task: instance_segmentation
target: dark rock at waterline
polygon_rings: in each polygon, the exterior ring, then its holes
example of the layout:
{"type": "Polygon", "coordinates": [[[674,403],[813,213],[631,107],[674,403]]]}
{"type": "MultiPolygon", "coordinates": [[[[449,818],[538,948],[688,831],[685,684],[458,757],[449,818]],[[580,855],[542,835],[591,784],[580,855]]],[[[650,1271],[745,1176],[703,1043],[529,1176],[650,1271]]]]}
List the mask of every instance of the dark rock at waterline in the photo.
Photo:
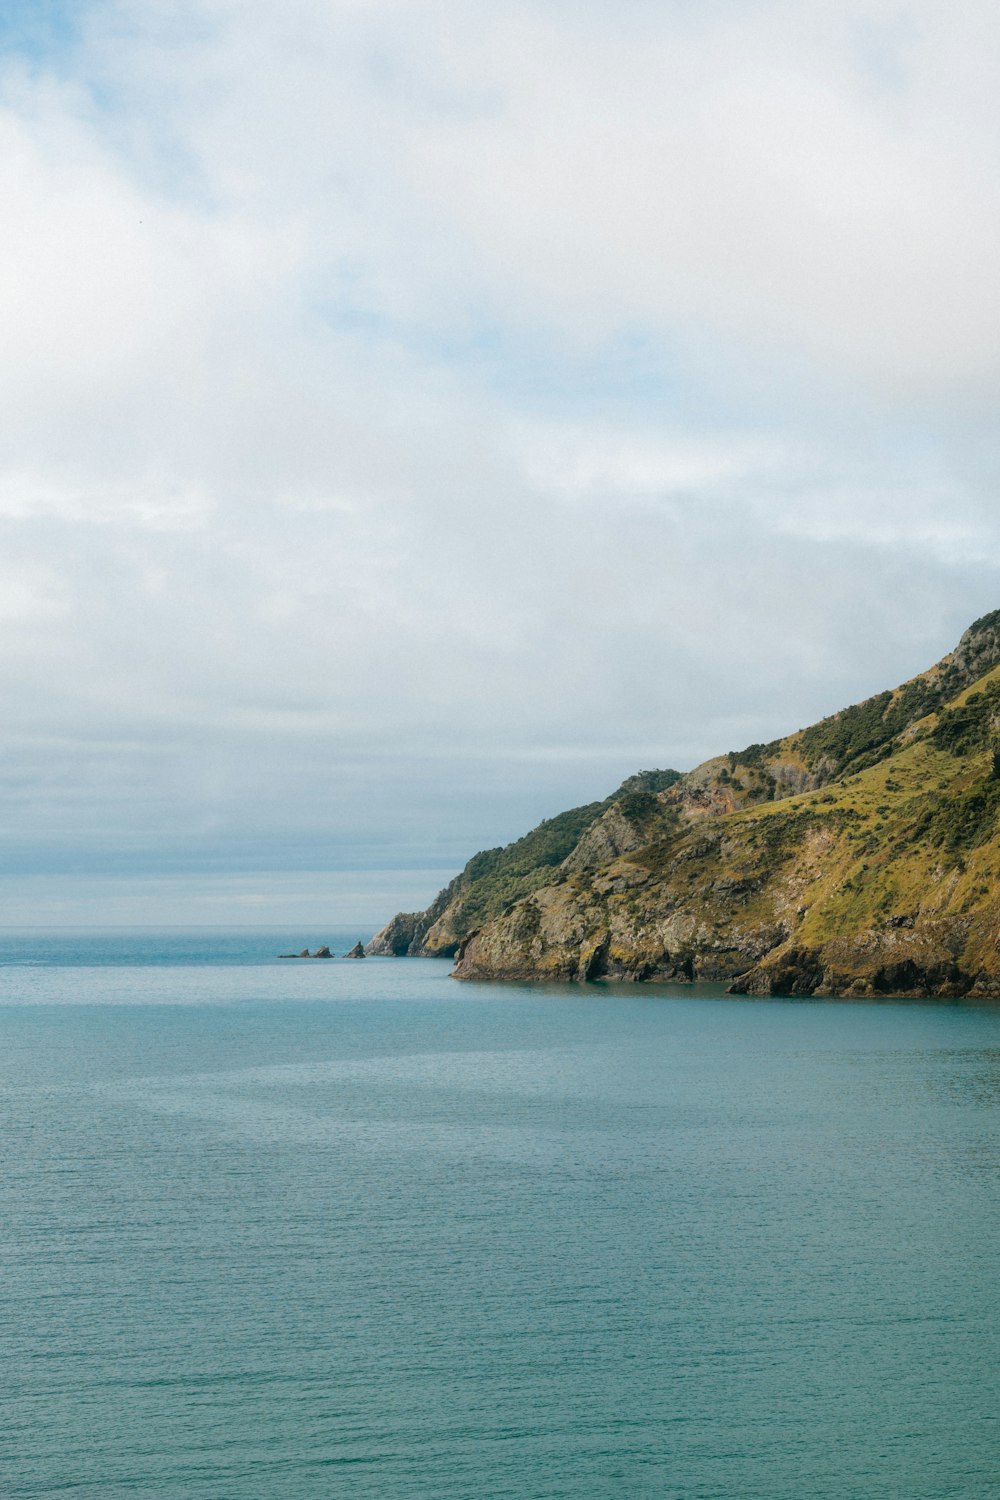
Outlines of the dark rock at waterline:
{"type": "Polygon", "coordinates": [[[990,1000],[1000,997],[997,864],[1000,857],[1000,608],[972,624],[955,650],[923,674],[784,737],[720,754],[688,772],[639,772],[601,802],[560,812],[506,847],[478,852],[423,913],[399,913],[369,941],[368,953],[456,957],[455,978],[490,981],[727,981],[733,994],[857,999],[890,996],[990,1000]]]}
{"type": "Polygon", "coordinates": [[[344,955],[345,958],[356,959],[360,959],[366,956],[364,944],[359,941],[349,952],[344,955]]]}
{"type": "Polygon", "coordinates": [[[307,948],[296,954],[283,954],[277,956],[281,959],[294,959],[329,958],[334,957],[329,947],[325,945],[318,948],[315,953],[311,953],[307,948]]]}

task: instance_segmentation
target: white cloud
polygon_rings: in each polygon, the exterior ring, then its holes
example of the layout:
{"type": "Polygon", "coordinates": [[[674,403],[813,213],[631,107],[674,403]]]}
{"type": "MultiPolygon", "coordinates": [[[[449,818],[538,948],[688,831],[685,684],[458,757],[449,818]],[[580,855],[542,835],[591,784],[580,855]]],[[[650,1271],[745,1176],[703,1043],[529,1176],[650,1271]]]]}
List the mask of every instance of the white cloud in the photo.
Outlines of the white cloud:
{"type": "Polygon", "coordinates": [[[747,5],[578,7],[557,3],[406,6],[389,2],[121,1],[94,6],[83,44],[58,71],[0,63],[0,153],[5,209],[0,268],[5,337],[0,353],[0,612],[21,627],[0,641],[5,716],[3,824],[9,860],[202,860],[244,864],[254,847],[293,868],[396,854],[408,863],[514,834],[522,822],[606,790],[639,762],[682,762],[795,725],[920,668],[996,598],[996,385],[997,111],[988,64],[1000,23],[985,5],[747,5]]]}

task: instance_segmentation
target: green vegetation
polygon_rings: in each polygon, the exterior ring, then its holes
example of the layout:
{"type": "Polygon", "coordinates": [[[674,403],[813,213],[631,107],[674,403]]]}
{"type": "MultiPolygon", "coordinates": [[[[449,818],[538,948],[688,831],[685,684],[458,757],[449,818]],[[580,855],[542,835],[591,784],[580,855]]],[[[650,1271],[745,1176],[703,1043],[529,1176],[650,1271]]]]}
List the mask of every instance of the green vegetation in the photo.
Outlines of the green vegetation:
{"type": "Polygon", "coordinates": [[[849,815],[846,810],[837,809],[831,810],[825,805],[821,811],[809,802],[802,808],[790,809],[779,816],[770,817],[757,825],[757,840],[769,863],[780,861],[795,851],[809,834],[819,829],[838,828],[846,821],[849,815]]]}
{"type": "Polygon", "coordinates": [[[970,693],[963,703],[942,711],[931,737],[936,747],[957,756],[966,756],[986,746],[995,736],[994,721],[1000,714],[1000,684],[991,683],[981,691],[970,693]]]}
{"type": "Polygon", "coordinates": [[[749,767],[759,767],[765,762],[775,756],[781,748],[783,742],[780,739],[765,743],[753,743],[740,752],[728,751],[729,770],[733,772],[739,764],[749,767]]]}
{"type": "Polygon", "coordinates": [[[866,770],[890,755],[903,731],[939,708],[945,696],[942,683],[925,673],[894,692],[883,692],[859,704],[849,707],[786,739],[752,744],[742,752],[728,752],[728,769],[731,774],[738,765],[758,769],[764,780],[756,790],[756,796],[774,797],[779,790],[766,766],[783,755],[800,755],[808,771],[821,773],[825,780],[839,779],[846,774],[866,770]]]}
{"type": "Polygon", "coordinates": [[[967,789],[946,797],[938,793],[932,794],[913,830],[912,837],[916,841],[926,838],[932,846],[952,852],[977,848],[995,835],[1000,804],[1000,781],[992,773],[967,789]]]}
{"type": "Polygon", "coordinates": [[[481,852],[471,859],[459,879],[456,891],[460,903],[453,913],[454,934],[460,937],[509,908],[514,903],[562,877],[555,869],[574,849],[585,831],[614,804],[642,838],[652,841],[664,838],[680,819],[678,809],[661,804],[656,791],[673,785],[680,777],[675,771],[646,771],[628,779],[619,792],[601,802],[575,808],[543,823],[512,845],[481,852]]]}
{"type": "Polygon", "coordinates": [[[514,902],[551,882],[554,867],[559,865],[575,847],[584,831],[605,811],[613,798],[569,810],[542,823],[514,843],[478,853],[467,864],[459,882],[460,909],[456,913],[454,927],[459,937],[500,913],[514,902]]]}
{"type": "Polygon", "coordinates": [[[968,634],[974,637],[996,629],[1000,628],[1000,608],[979,618],[969,627],[968,634]]]}
{"type": "Polygon", "coordinates": [[[939,687],[925,677],[920,677],[906,684],[895,693],[885,692],[844,710],[801,732],[797,742],[809,769],[826,768],[831,778],[873,766],[890,754],[896,739],[904,730],[939,707],[942,695],[939,687]]]}
{"type": "Polygon", "coordinates": [[[787,737],[711,760],[684,777],[673,771],[639,771],[611,797],[547,820],[514,845],[479,853],[425,915],[432,936],[424,951],[452,951],[475,929],[458,968],[460,977],[657,977],[728,978],[753,993],[883,993],[1000,994],[1000,952],[996,940],[1000,887],[1000,609],[976,622],[955,652],[924,675],[787,737]],[[586,834],[583,846],[567,871],[559,868],[586,834]]]}
{"type": "Polygon", "coordinates": [[[563,878],[557,868],[576,846],[582,836],[614,803],[639,832],[652,840],[662,836],[679,814],[663,806],[656,794],[678,783],[682,773],[669,769],[642,770],[626,779],[612,797],[569,810],[544,821],[522,838],[509,845],[482,851],[472,857],[462,872],[438,900],[440,909],[431,913],[433,919],[449,908],[451,933],[457,940],[539,889],[563,878]]]}
{"type": "Polygon", "coordinates": [[[640,829],[658,827],[662,824],[664,811],[663,805],[654,793],[647,791],[636,791],[617,798],[618,807],[623,816],[640,829]]]}
{"type": "Polygon", "coordinates": [[[608,801],[612,801],[634,792],[657,793],[668,789],[682,779],[682,773],[672,769],[640,771],[627,778],[608,801]]]}

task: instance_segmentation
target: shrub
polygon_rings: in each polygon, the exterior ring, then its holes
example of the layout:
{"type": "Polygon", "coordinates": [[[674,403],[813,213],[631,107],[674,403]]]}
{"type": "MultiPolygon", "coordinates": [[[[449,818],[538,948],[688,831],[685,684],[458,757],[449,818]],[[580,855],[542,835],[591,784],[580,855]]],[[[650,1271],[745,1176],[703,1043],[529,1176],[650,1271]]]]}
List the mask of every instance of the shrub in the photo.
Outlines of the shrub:
{"type": "Polygon", "coordinates": [[[984,691],[973,695],[962,705],[942,711],[930,739],[936,747],[958,757],[971,754],[987,745],[992,737],[992,719],[1000,709],[1000,687],[994,684],[984,691]]]}
{"type": "Polygon", "coordinates": [[[853,772],[876,764],[891,752],[896,737],[906,728],[938,707],[942,697],[941,690],[923,678],[907,684],[896,694],[885,692],[844,710],[803,731],[799,741],[802,754],[811,769],[825,761],[831,765],[831,774],[839,776],[849,767],[853,772]]]}
{"type": "Polygon", "coordinates": [[[913,838],[927,838],[931,845],[951,851],[974,848],[987,841],[995,831],[1000,802],[1000,780],[990,775],[963,792],[946,798],[933,794],[913,830],[913,838]]]}

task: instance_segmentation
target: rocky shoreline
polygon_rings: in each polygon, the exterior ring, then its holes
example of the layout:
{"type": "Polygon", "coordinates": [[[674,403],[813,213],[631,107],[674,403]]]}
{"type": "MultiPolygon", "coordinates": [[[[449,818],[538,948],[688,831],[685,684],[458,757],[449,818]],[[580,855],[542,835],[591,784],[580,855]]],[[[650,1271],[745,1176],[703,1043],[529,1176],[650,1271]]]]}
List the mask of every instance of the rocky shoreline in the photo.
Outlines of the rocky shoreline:
{"type": "Polygon", "coordinates": [[[560,815],[510,846],[477,855],[425,912],[396,915],[368,944],[366,952],[451,957],[456,979],[538,981],[722,981],[736,994],[793,996],[999,998],[1000,982],[1000,616],[1000,610],[971,626],[955,651],[920,677],[781,740],[716,757],[691,772],[641,772],[603,802],[560,815]]]}
{"type": "MultiPolygon", "coordinates": [[[[336,957],[329,947],[324,945],[312,952],[307,948],[297,953],[289,953],[276,955],[281,959],[331,959],[336,957]]],[[[364,958],[366,954],[365,945],[359,941],[350,951],[341,956],[345,958],[355,959],[364,958]]]]}

